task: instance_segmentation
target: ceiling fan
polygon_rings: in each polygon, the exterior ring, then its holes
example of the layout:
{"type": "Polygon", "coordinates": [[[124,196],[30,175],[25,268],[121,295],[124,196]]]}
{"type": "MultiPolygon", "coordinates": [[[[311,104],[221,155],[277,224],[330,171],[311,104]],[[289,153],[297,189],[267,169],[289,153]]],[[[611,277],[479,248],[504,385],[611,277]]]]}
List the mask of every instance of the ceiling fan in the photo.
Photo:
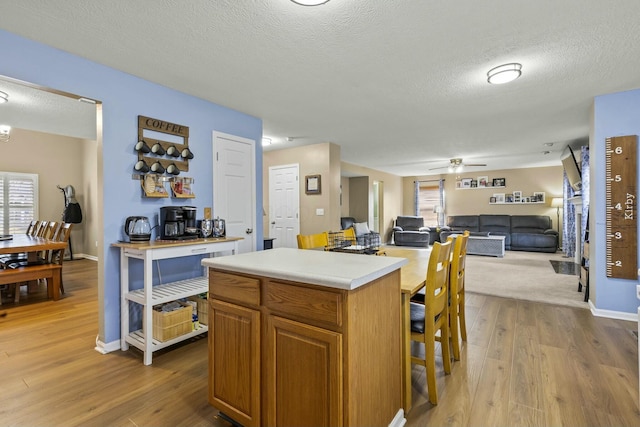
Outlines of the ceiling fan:
{"type": "Polygon", "coordinates": [[[449,172],[453,173],[454,172],[461,172],[464,167],[483,167],[487,164],[477,164],[463,163],[462,158],[451,158],[449,166],[438,167],[429,169],[430,170],[434,170],[447,168],[449,172]]]}

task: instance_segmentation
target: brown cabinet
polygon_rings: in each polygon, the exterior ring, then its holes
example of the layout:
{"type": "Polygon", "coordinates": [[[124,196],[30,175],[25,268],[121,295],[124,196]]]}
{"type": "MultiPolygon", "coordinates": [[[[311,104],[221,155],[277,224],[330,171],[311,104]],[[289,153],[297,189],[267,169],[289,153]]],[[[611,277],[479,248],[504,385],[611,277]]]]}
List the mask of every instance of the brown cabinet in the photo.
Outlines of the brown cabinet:
{"type": "Polygon", "coordinates": [[[221,411],[243,425],[249,427],[261,425],[260,416],[260,360],[261,356],[260,311],[219,300],[210,300],[209,315],[209,402],[221,411]],[[212,348],[214,349],[216,357],[211,357],[212,348]]]}
{"type": "Polygon", "coordinates": [[[389,425],[401,409],[401,353],[400,270],[395,271],[350,291],[264,277],[211,269],[209,277],[210,304],[209,325],[210,403],[227,416],[245,426],[320,426],[389,425]]]}

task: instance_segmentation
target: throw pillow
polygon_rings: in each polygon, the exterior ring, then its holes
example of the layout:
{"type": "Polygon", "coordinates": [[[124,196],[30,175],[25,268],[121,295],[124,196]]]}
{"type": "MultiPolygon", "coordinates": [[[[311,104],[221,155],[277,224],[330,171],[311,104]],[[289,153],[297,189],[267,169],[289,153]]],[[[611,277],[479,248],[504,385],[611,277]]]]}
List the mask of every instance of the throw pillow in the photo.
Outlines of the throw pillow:
{"type": "Polygon", "coordinates": [[[370,231],[366,222],[361,222],[363,223],[355,223],[354,225],[356,236],[362,236],[366,234],[370,233],[370,231]]]}

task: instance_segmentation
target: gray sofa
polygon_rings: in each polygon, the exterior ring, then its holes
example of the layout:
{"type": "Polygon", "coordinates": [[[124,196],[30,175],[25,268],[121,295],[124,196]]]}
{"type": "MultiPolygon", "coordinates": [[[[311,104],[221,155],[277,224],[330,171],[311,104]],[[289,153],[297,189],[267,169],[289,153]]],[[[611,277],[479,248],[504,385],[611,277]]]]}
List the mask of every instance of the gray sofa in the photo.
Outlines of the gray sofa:
{"type": "Polygon", "coordinates": [[[398,216],[396,219],[395,225],[392,230],[393,232],[395,246],[429,247],[430,237],[430,229],[424,226],[424,218],[417,216],[398,216]]]}
{"type": "Polygon", "coordinates": [[[472,235],[481,236],[496,235],[505,236],[505,249],[510,250],[545,252],[552,253],[557,251],[558,239],[558,232],[552,229],[551,217],[538,215],[462,215],[458,216],[448,216],[447,221],[447,226],[441,228],[440,241],[445,241],[450,234],[459,233],[468,229],[472,235]]]}

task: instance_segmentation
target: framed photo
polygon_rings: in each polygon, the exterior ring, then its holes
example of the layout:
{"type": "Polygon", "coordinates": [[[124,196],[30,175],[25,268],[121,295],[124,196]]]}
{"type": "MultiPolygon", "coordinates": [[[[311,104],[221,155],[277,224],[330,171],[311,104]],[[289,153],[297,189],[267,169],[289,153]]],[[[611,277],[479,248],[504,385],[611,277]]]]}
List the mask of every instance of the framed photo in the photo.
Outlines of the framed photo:
{"type": "Polygon", "coordinates": [[[512,194],[509,194],[505,195],[505,203],[513,203],[513,196],[512,194]]]}
{"type": "Polygon", "coordinates": [[[488,177],[486,176],[480,176],[477,178],[478,186],[479,188],[483,188],[487,187],[488,181],[488,177]]]}
{"type": "Polygon", "coordinates": [[[474,179],[472,179],[471,182],[471,187],[473,188],[477,188],[478,186],[478,181],[474,179]]]}
{"type": "Polygon", "coordinates": [[[465,178],[461,179],[462,184],[462,188],[471,188],[471,184],[472,180],[471,178],[465,178]]]}
{"type": "Polygon", "coordinates": [[[459,180],[457,180],[456,183],[456,187],[457,189],[462,188],[462,182],[459,180]]]}
{"type": "Polygon", "coordinates": [[[497,200],[494,202],[499,203],[505,203],[505,194],[503,193],[494,193],[493,196],[497,200]]]}
{"type": "Polygon", "coordinates": [[[321,194],[321,175],[309,175],[305,176],[305,190],[306,194],[321,194]]]}
{"type": "Polygon", "coordinates": [[[517,203],[520,203],[522,199],[522,192],[520,191],[514,191],[513,194],[513,201],[517,203]]]}
{"type": "Polygon", "coordinates": [[[529,197],[525,197],[521,200],[525,203],[529,203],[531,202],[531,198],[529,197]]]}
{"type": "Polygon", "coordinates": [[[505,178],[494,178],[492,182],[492,185],[495,187],[503,187],[506,185],[506,181],[505,178]]]}
{"type": "Polygon", "coordinates": [[[496,198],[497,197],[494,196],[490,197],[490,203],[496,203],[496,198]]]}
{"type": "Polygon", "coordinates": [[[532,202],[545,202],[545,192],[534,192],[533,195],[532,202]]]}

